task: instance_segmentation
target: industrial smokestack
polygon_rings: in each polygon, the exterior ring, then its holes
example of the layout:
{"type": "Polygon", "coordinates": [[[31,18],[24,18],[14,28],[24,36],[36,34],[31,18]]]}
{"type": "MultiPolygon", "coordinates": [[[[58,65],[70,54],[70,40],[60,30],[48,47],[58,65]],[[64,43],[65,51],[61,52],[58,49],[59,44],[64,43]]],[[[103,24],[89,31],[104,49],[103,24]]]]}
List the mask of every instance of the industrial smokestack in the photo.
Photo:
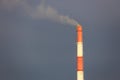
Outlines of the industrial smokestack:
{"type": "Polygon", "coordinates": [[[82,33],[82,26],[81,25],[77,25],[76,30],[77,28],[77,80],[84,80],[84,75],[83,62],[83,46],[82,33]]]}
{"type": "Polygon", "coordinates": [[[43,1],[40,3],[41,4],[34,7],[29,4],[28,0],[0,0],[0,5],[1,5],[6,8],[10,9],[13,8],[17,9],[18,8],[14,8],[19,6],[23,8],[24,13],[25,13],[29,16],[30,16],[34,19],[50,19],[50,20],[58,22],[67,24],[76,26],[77,32],[77,80],[84,80],[84,79],[83,75],[84,77],[83,62],[83,48],[82,33],[82,26],[77,24],[79,23],[75,20],[67,16],[59,14],[59,12],[55,9],[50,6],[46,5],[45,4],[45,0],[41,0],[43,1]]]}

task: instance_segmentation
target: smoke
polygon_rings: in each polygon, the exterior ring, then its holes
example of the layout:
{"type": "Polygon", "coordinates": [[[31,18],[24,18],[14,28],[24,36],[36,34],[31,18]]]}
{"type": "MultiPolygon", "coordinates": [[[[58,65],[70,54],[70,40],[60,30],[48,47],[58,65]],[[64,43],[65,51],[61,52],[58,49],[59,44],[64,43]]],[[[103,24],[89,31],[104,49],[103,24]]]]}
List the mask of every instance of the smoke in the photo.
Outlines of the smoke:
{"type": "Polygon", "coordinates": [[[30,13],[30,14],[33,18],[44,19],[42,18],[48,19],[59,22],[68,24],[72,25],[76,25],[79,23],[73,19],[72,19],[67,16],[60,15],[57,11],[58,10],[56,10],[50,6],[45,6],[44,4],[40,4],[40,5],[36,7],[37,8],[30,13]]]}
{"type": "Polygon", "coordinates": [[[4,5],[4,6],[9,8],[10,6],[12,8],[16,6],[21,6],[26,14],[30,16],[35,19],[47,19],[58,22],[65,24],[76,25],[79,23],[73,19],[70,18],[70,17],[59,14],[57,10],[56,10],[50,6],[44,4],[44,2],[41,2],[38,6],[34,7],[27,3],[29,2],[26,0],[1,0],[2,5],[4,5]]]}

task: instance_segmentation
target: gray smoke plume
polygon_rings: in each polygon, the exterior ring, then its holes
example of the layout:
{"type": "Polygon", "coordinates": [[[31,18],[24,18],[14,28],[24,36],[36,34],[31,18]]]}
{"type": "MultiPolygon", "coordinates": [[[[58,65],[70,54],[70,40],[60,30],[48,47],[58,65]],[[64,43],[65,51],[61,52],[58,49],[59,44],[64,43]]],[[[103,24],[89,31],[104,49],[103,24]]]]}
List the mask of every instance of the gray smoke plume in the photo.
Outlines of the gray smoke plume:
{"type": "Polygon", "coordinates": [[[68,16],[64,16],[58,13],[57,10],[56,10],[50,6],[45,5],[44,2],[44,1],[39,4],[38,6],[34,7],[33,7],[29,4],[28,3],[26,0],[1,0],[1,2],[5,7],[9,7],[22,6],[22,7],[27,15],[28,15],[35,19],[48,19],[62,23],[73,25],[77,25],[79,23],[73,19],[69,18],[68,16]]]}

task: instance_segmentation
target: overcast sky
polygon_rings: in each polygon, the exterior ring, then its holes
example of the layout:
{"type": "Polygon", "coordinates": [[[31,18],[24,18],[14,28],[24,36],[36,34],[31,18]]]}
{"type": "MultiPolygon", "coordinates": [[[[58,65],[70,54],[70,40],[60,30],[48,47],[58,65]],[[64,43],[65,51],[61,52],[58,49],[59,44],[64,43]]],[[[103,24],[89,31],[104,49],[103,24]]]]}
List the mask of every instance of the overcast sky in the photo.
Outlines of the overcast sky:
{"type": "Polygon", "coordinates": [[[61,0],[45,0],[45,8],[47,5],[52,6],[48,9],[43,10],[44,8],[39,7],[41,1],[39,0],[0,0],[0,80],[75,80],[76,78],[76,36],[75,25],[72,25],[66,22],[66,23],[59,21],[58,16],[65,16],[71,17],[68,19],[73,19],[80,23],[83,26],[84,52],[85,80],[119,80],[120,78],[119,73],[120,75],[120,57],[119,59],[120,53],[120,24],[120,1],[118,0],[61,0]],[[47,10],[53,15],[45,14],[47,10]],[[40,17],[48,15],[50,16],[44,17],[40,17]]]}

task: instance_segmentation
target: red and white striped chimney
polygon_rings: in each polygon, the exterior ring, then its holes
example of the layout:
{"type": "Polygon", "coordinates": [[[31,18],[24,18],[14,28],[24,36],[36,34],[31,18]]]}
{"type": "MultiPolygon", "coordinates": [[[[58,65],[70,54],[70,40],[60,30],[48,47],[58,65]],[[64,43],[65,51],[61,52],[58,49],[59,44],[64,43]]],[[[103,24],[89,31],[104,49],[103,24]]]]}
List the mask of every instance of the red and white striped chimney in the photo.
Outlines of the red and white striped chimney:
{"type": "Polygon", "coordinates": [[[84,75],[83,62],[83,46],[82,33],[82,26],[81,25],[77,25],[76,30],[77,28],[77,80],[84,80],[84,75]]]}

